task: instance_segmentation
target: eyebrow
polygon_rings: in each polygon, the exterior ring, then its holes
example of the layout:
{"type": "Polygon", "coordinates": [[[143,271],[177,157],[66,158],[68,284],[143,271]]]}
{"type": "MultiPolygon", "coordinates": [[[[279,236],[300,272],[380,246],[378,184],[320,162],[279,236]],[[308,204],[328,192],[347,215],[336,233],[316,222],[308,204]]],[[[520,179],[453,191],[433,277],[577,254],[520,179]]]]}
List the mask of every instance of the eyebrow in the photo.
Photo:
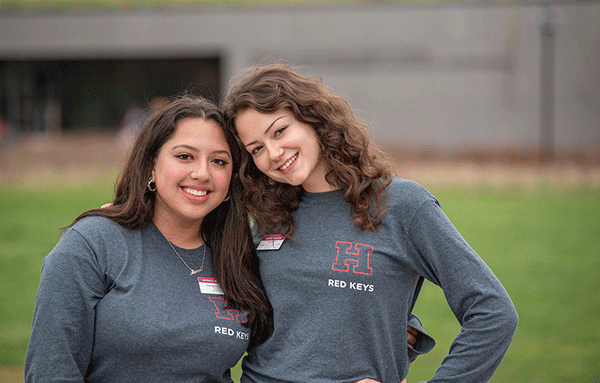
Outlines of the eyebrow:
{"type": "MultiPolygon", "coordinates": [[[[276,118],[267,128],[264,133],[264,135],[268,134],[270,130],[274,125],[277,121],[285,117],[286,116],[281,116],[277,118],[276,118]]],[[[249,143],[244,146],[247,147],[249,146],[257,143],[256,139],[255,141],[249,143]]]]}
{"type": "Polygon", "coordinates": [[[199,151],[198,150],[196,147],[184,144],[180,144],[173,147],[170,149],[173,150],[183,148],[195,151],[199,151]]]}
{"type": "Polygon", "coordinates": [[[225,150],[216,150],[211,153],[216,154],[224,154],[230,157],[231,157],[231,153],[229,151],[225,150]]]}
{"type": "MultiPolygon", "coordinates": [[[[184,144],[180,144],[182,145],[177,145],[170,149],[173,150],[181,148],[184,148],[195,151],[199,151],[196,147],[184,144]]],[[[216,150],[211,153],[218,154],[225,154],[231,157],[231,153],[229,151],[225,150],[216,150]]]]}

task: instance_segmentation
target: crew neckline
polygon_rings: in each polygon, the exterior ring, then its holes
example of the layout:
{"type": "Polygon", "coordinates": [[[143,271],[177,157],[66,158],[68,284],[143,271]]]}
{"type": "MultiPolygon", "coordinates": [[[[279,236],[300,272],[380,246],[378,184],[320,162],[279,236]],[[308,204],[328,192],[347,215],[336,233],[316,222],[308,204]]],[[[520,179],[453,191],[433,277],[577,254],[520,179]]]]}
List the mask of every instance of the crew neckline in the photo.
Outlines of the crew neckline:
{"type": "MultiPolygon", "coordinates": [[[[182,253],[190,254],[194,254],[202,250],[203,252],[203,246],[207,246],[206,241],[205,243],[196,248],[188,249],[180,247],[175,244],[172,244],[176,249],[182,253]]],[[[164,244],[168,247],[170,243],[166,241],[166,237],[162,234],[154,222],[151,219],[151,228],[154,232],[158,240],[163,240],[159,242],[164,242],[164,244]]],[[[208,252],[211,249],[207,247],[208,252]]]]}
{"type": "Polygon", "coordinates": [[[305,191],[302,199],[302,203],[322,203],[332,201],[339,200],[340,197],[343,198],[343,194],[340,188],[335,190],[323,192],[319,192],[313,193],[305,191]]]}

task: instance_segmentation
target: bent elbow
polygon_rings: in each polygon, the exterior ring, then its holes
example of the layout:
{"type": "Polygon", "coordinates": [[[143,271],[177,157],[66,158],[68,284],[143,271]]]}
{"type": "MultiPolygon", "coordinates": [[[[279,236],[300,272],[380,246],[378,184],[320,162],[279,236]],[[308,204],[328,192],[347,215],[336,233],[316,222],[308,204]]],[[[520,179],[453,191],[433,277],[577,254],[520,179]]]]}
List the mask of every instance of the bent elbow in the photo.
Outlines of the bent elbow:
{"type": "Polygon", "coordinates": [[[519,319],[518,314],[514,306],[510,300],[504,309],[502,314],[503,322],[503,326],[506,330],[512,336],[516,331],[518,325],[519,319]]]}

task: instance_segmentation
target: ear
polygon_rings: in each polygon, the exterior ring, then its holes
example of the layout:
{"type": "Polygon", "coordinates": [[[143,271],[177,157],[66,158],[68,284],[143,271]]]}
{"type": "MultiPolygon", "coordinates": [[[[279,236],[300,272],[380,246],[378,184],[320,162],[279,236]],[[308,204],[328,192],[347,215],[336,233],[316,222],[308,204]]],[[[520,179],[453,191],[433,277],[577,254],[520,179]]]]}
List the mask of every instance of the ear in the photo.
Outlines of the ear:
{"type": "Polygon", "coordinates": [[[156,158],[153,158],[152,160],[152,164],[151,177],[154,179],[156,179],[156,173],[155,169],[156,165],[156,158]]]}
{"type": "Polygon", "coordinates": [[[156,181],[156,175],[155,164],[155,160],[154,163],[152,166],[152,168],[150,176],[152,180],[156,181]]]}

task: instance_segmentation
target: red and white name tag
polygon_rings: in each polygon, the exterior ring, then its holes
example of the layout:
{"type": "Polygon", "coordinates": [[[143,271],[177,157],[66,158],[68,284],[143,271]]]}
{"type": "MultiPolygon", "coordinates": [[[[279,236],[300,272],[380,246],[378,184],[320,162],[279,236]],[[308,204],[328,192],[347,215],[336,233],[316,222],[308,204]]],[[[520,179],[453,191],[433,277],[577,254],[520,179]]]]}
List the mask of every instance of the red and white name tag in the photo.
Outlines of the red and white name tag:
{"type": "Polygon", "coordinates": [[[257,250],[278,250],[282,245],[285,239],[285,236],[281,234],[274,234],[270,235],[265,235],[262,239],[257,248],[257,250]]]}
{"type": "Polygon", "coordinates": [[[198,277],[198,281],[201,292],[201,293],[206,294],[213,294],[224,295],[224,293],[218,284],[217,280],[216,278],[198,277]]]}

